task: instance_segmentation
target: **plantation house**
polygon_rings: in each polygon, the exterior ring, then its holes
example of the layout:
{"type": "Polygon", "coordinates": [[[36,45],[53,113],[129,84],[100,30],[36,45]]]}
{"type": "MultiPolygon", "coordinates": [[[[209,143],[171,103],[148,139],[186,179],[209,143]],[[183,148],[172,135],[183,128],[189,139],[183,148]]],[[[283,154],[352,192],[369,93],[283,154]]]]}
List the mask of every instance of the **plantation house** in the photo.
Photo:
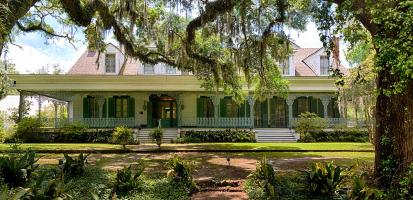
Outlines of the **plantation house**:
{"type": "MultiPolygon", "coordinates": [[[[283,63],[281,71],[290,84],[288,98],[284,99],[276,96],[270,96],[264,101],[259,101],[249,96],[244,103],[237,105],[230,96],[208,92],[200,86],[200,81],[191,74],[164,64],[151,65],[142,63],[137,60],[126,58],[120,49],[114,45],[109,44],[105,52],[99,54],[93,51],[86,51],[77,61],[65,75],[11,75],[15,87],[19,90],[22,97],[26,95],[40,95],[61,102],[66,102],[69,121],[80,121],[92,128],[109,128],[121,125],[137,128],[148,129],[160,126],[176,133],[181,129],[210,128],[251,128],[261,132],[270,138],[281,130],[287,132],[299,114],[308,111],[316,113],[321,117],[327,118],[330,124],[338,123],[343,120],[340,116],[339,109],[335,98],[337,90],[334,79],[329,76],[329,66],[333,63],[331,57],[327,56],[323,48],[301,48],[294,45],[294,51],[287,61],[283,63]]],[[[54,126],[59,126],[60,119],[54,119],[54,126]]],[[[340,67],[341,71],[346,72],[345,68],[340,67]]],[[[294,135],[289,138],[294,140],[294,135]]]]}

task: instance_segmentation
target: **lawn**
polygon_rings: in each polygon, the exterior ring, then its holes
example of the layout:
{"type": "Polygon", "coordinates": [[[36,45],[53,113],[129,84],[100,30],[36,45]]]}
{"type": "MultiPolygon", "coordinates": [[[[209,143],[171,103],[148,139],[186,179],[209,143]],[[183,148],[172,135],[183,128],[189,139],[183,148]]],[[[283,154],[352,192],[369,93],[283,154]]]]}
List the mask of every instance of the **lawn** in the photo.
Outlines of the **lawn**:
{"type": "MultiPolygon", "coordinates": [[[[324,150],[328,151],[335,150],[364,151],[374,150],[373,144],[367,143],[341,143],[335,142],[337,143],[203,143],[181,144],[162,144],[162,150],[189,150],[193,149],[204,150],[287,150],[324,150]]],[[[27,143],[20,146],[24,149],[29,148],[33,150],[110,150],[123,149],[120,145],[107,144],[85,143],[45,143],[31,144],[27,143]]],[[[131,145],[127,148],[134,150],[146,150],[157,149],[156,144],[142,144],[140,145],[131,145]]],[[[7,150],[11,148],[9,144],[0,144],[0,150],[7,150]]]]}

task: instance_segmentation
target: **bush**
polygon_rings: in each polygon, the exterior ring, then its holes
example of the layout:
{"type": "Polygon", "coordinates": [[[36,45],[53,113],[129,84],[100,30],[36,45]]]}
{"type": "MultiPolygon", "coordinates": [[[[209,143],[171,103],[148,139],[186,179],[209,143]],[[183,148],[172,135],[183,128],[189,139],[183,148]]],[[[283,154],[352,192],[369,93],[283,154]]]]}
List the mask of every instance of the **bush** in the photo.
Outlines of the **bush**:
{"type": "Polygon", "coordinates": [[[310,131],[315,130],[321,130],[327,127],[328,125],[327,120],[318,116],[317,114],[308,112],[306,112],[301,114],[300,114],[298,119],[295,125],[294,126],[296,131],[302,136],[303,136],[310,131]]]}
{"type": "Polygon", "coordinates": [[[71,123],[67,124],[60,128],[60,132],[62,132],[64,134],[84,134],[88,129],[88,128],[87,124],[85,124],[79,121],[78,121],[71,123]]]}
{"type": "Polygon", "coordinates": [[[89,154],[88,153],[85,157],[82,152],[78,157],[77,159],[71,157],[66,154],[64,154],[64,160],[62,164],[60,166],[62,170],[62,175],[63,173],[64,177],[75,177],[79,176],[83,174],[85,170],[85,166],[87,162],[87,158],[89,154]]]}
{"type": "Polygon", "coordinates": [[[260,198],[269,199],[276,199],[277,195],[276,188],[277,181],[276,180],[275,172],[271,164],[269,164],[267,159],[264,156],[259,162],[257,165],[256,170],[251,174],[250,174],[248,178],[250,179],[253,186],[252,187],[256,189],[258,188],[258,190],[250,194],[255,197],[252,198],[257,198],[257,196],[260,196],[260,198]],[[258,191],[263,191],[261,192],[258,191]]]}
{"type": "Polygon", "coordinates": [[[368,131],[363,130],[351,129],[339,129],[341,130],[327,131],[322,130],[314,131],[310,131],[305,134],[301,137],[299,141],[302,142],[368,142],[369,140],[369,135],[368,131]]]}
{"type": "Polygon", "coordinates": [[[380,191],[376,189],[368,187],[368,186],[365,179],[365,174],[364,174],[360,176],[354,176],[352,179],[352,183],[351,188],[348,192],[347,195],[348,199],[355,200],[368,200],[377,199],[380,195],[380,191]]]}
{"type": "Polygon", "coordinates": [[[34,134],[35,133],[40,132],[40,127],[42,127],[42,123],[39,119],[30,117],[26,117],[28,118],[23,118],[17,125],[17,126],[14,137],[12,138],[18,139],[24,142],[26,142],[25,140],[26,136],[30,136],[30,134],[34,134]]]}
{"type": "Polygon", "coordinates": [[[112,140],[112,142],[118,144],[122,145],[125,150],[126,146],[126,145],[132,143],[133,138],[132,131],[131,129],[125,126],[118,126],[120,127],[116,127],[113,133],[112,140]]]}
{"type": "Polygon", "coordinates": [[[180,158],[176,156],[172,157],[174,158],[169,159],[167,163],[167,168],[168,166],[169,170],[167,173],[167,177],[168,177],[179,183],[180,183],[184,184],[189,194],[197,190],[197,187],[192,177],[193,166],[194,164],[190,162],[183,160],[180,158]]]}
{"type": "Polygon", "coordinates": [[[163,133],[164,132],[163,129],[157,128],[153,130],[150,133],[150,137],[151,137],[153,141],[155,141],[158,146],[159,147],[160,147],[162,143],[163,133]]]}
{"type": "Polygon", "coordinates": [[[138,177],[139,179],[139,177],[143,172],[145,168],[143,162],[139,162],[136,166],[137,166],[135,174],[133,174],[132,169],[132,165],[125,167],[121,170],[118,170],[116,176],[116,181],[115,185],[114,190],[117,194],[119,194],[123,195],[134,189],[136,189],[139,185],[138,177]]]}
{"type": "Polygon", "coordinates": [[[345,173],[347,170],[335,165],[331,162],[326,164],[319,163],[313,163],[309,171],[306,171],[306,176],[308,187],[311,193],[317,195],[326,195],[333,196],[336,190],[343,180],[346,175],[345,173]]]}
{"type": "MultiPolygon", "coordinates": [[[[80,134],[69,134],[60,130],[62,129],[43,129],[40,131],[35,133],[29,134],[25,134],[22,138],[23,141],[27,143],[111,143],[112,141],[113,130],[107,129],[109,130],[88,130],[80,134]]],[[[13,142],[18,139],[13,136],[5,140],[5,142],[13,142]]]]}
{"type": "Polygon", "coordinates": [[[192,143],[213,142],[256,142],[255,136],[254,132],[250,131],[242,130],[235,130],[227,129],[225,130],[218,130],[202,131],[198,131],[194,130],[185,132],[184,136],[182,140],[187,143],[192,143]]]}
{"type": "MultiPolygon", "coordinates": [[[[9,186],[13,187],[17,186],[21,186],[28,182],[31,177],[32,173],[38,168],[39,164],[36,164],[38,160],[35,153],[31,151],[27,151],[23,154],[19,153],[12,153],[9,155],[5,155],[0,157],[0,172],[4,182],[8,184],[9,186]]],[[[15,147],[15,151],[20,151],[16,145],[15,147]]]]}

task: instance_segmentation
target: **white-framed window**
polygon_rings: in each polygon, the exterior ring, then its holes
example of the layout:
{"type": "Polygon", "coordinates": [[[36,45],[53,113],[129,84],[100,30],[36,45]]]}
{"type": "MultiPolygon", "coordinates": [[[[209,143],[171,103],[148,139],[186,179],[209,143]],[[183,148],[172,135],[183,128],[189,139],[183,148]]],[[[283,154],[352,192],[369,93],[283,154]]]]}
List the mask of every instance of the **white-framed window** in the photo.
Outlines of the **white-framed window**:
{"type": "Polygon", "coordinates": [[[176,68],[167,64],[165,64],[166,74],[176,74],[177,72],[176,68]]]}
{"type": "Polygon", "coordinates": [[[116,73],[116,55],[114,54],[105,54],[105,72],[108,73],[116,73]]]}
{"type": "Polygon", "coordinates": [[[327,56],[320,56],[320,75],[329,75],[329,57],[327,56]]]}
{"type": "Polygon", "coordinates": [[[153,74],[155,73],[155,69],[153,64],[145,63],[144,65],[143,63],[144,70],[144,74],[153,74]]]}
{"type": "Polygon", "coordinates": [[[280,63],[280,65],[281,71],[283,75],[290,75],[290,65],[289,58],[286,59],[280,63]]]}

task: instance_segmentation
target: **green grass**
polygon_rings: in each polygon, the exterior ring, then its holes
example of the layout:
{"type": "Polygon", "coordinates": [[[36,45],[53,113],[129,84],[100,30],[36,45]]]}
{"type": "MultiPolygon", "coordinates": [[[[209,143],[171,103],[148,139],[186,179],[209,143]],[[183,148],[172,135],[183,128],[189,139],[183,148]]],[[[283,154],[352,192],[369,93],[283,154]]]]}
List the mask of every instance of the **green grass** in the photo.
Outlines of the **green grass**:
{"type": "MultiPolygon", "coordinates": [[[[181,144],[163,144],[161,149],[168,150],[184,150],[189,149],[212,150],[351,150],[355,151],[360,150],[373,150],[373,145],[369,143],[345,143],[332,142],[328,143],[203,143],[181,144]]],[[[45,143],[31,144],[27,143],[20,146],[24,149],[29,148],[33,150],[107,150],[122,149],[122,145],[107,144],[85,143],[45,143]]],[[[128,148],[136,150],[141,149],[157,149],[156,144],[145,144],[139,145],[128,146],[128,148]]],[[[6,150],[10,149],[10,145],[6,144],[0,144],[0,150],[6,150]]]]}

